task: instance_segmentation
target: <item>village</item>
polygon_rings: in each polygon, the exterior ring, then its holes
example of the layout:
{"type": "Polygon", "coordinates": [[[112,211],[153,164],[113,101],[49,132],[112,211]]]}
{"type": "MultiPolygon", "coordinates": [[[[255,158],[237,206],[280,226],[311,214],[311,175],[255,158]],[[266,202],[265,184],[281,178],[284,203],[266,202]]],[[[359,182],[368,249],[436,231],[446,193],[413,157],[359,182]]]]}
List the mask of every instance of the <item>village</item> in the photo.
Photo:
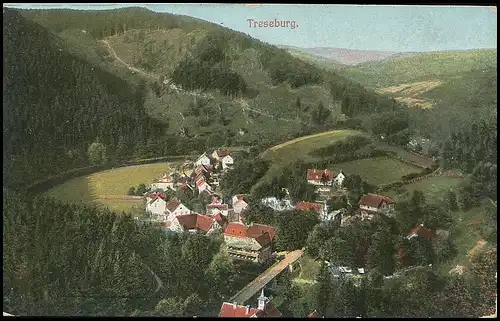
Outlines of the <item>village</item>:
{"type": "MultiPolygon", "coordinates": [[[[186,162],[176,170],[153,180],[146,195],[146,212],[150,220],[161,227],[167,233],[198,232],[223,234],[225,248],[230,258],[262,265],[274,262],[278,257],[274,247],[277,231],[276,227],[245,221],[245,212],[251,204],[246,194],[224,195],[219,189],[220,181],[224,175],[231,172],[237,160],[230,151],[217,149],[210,152],[205,152],[194,162],[186,162]],[[167,191],[181,191],[210,197],[211,203],[207,204],[203,213],[194,211],[186,206],[176,197],[167,198],[167,191]]],[[[274,197],[266,197],[259,200],[262,204],[277,212],[292,211],[310,211],[317,214],[321,223],[332,222],[339,226],[348,226],[354,220],[372,220],[378,215],[393,217],[395,203],[390,197],[374,194],[366,194],[361,197],[358,209],[349,215],[346,209],[329,210],[325,196],[330,193],[345,194],[347,190],[342,186],[346,176],[343,172],[335,173],[327,169],[308,169],[304,176],[308,184],[313,185],[323,201],[313,202],[298,202],[294,204],[287,196],[282,199],[274,197]]],[[[259,308],[255,309],[248,306],[240,306],[234,303],[223,303],[219,317],[224,317],[279,316],[279,311],[266,301],[267,299],[262,291],[259,301],[259,308]]],[[[365,268],[345,266],[335,266],[326,261],[334,277],[349,277],[357,280],[365,274],[365,268]]],[[[436,232],[426,229],[422,224],[409,231],[408,238],[420,237],[431,238],[436,232]]],[[[307,317],[318,317],[317,313],[313,312],[307,317]]]]}

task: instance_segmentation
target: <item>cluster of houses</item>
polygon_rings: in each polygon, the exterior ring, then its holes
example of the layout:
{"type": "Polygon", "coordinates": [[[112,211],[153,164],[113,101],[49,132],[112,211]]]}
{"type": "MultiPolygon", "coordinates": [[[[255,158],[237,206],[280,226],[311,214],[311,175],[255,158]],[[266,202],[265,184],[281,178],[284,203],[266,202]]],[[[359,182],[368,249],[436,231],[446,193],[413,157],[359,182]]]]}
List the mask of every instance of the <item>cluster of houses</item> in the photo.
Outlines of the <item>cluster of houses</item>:
{"type": "MultiPolygon", "coordinates": [[[[166,175],[161,179],[153,181],[152,188],[159,191],[146,195],[146,209],[152,220],[157,222],[169,232],[190,232],[223,233],[226,252],[233,259],[256,263],[266,263],[273,257],[275,240],[277,231],[275,227],[261,224],[245,224],[244,215],[250,204],[245,195],[235,195],[224,203],[222,196],[216,193],[219,174],[232,168],[234,161],[229,152],[216,150],[210,154],[204,152],[193,165],[193,173],[189,176],[184,173],[177,173],[166,175]],[[200,193],[206,193],[212,196],[210,204],[206,204],[205,213],[194,212],[176,198],[168,199],[166,193],[161,191],[167,189],[186,188],[191,189],[197,188],[200,193]]],[[[366,194],[360,198],[358,211],[347,217],[345,209],[330,211],[325,200],[319,203],[301,202],[294,204],[288,199],[278,199],[274,197],[262,198],[260,202],[277,212],[293,210],[310,211],[317,213],[321,221],[335,221],[341,226],[349,225],[355,219],[370,220],[379,215],[393,216],[395,203],[390,197],[374,194],[366,194]]],[[[281,313],[269,302],[262,289],[257,308],[224,302],[220,310],[219,317],[280,317],[281,313]]],[[[329,170],[308,169],[306,177],[307,181],[320,189],[341,188],[346,175],[341,172],[336,174],[329,170]]],[[[363,268],[329,266],[335,277],[346,275],[355,276],[363,276],[365,272],[363,268]]],[[[415,237],[433,238],[433,232],[421,225],[413,229],[408,236],[408,240],[415,237]]],[[[305,317],[311,318],[322,317],[315,311],[305,317]]]]}

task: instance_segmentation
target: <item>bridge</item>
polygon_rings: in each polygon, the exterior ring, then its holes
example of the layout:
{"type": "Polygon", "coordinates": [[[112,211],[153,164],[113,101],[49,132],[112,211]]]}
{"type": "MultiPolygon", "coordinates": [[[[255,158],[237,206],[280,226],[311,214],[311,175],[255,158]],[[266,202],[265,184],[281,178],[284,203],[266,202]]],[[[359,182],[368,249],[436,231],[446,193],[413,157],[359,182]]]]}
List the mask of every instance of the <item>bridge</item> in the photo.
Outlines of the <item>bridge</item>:
{"type": "Polygon", "coordinates": [[[261,274],[258,276],[232,297],[228,302],[235,303],[242,305],[256,294],[260,290],[286,268],[290,265],[296,261],[303,255],[304,251],[302,250],[295,250],[287,254],[284,259],[274,264],[261,274]]]}

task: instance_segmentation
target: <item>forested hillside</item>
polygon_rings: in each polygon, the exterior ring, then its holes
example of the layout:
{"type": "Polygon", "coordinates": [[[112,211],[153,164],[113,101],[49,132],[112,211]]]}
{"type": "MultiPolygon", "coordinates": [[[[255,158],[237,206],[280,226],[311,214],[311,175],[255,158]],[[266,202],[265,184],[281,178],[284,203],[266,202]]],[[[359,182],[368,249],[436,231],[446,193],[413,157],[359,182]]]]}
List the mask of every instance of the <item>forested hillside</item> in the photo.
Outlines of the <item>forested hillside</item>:
{"type": "Polygon", "coordinates": [[[367,90],[336,73],[322,70],[291,55],[285,50],[263,43],[244,34],[210,23],[192,18],[134,8],[106,11],[50,10],[21,10],[22,15],[44,26],[61,37],[72,48],[84,40],[92,50],[81,48],[81,56],[100,65],[111,66],[107,69],[130,82],[142,79],[146,82],[144,105],[148,114],[162,122],[168,123],[167,133],[185,138],[183,146],[199,150],[209,146],[270,144],[298,136],[308,131],[335,127],[338,120],[343,120],[341,107],[344,97],[348,97],[344,103],[352,116],[366,115],[382,110],[394,110],[394,102],[386,97],[367,90]],[[132,77],[128,67],[136,68],[141,71],[132,77]]]}
{"type": "Polygon", "coordinates": [[[218,251],[222,240],[215,236],[210,237],[199,234],[174,235],[169,238],[159,228],[148,225],[138,225],[132,217],[79,205],[71,205],[47,198],[29,198],[4,189],[3,204],[3,276],[3,309],[15,315],[82,316],[186,316],[203,315],[206,311],[220,306],[221,296],[229,295],[235,276],[234,268],[226,256],[218,251]]]}
{"type": "Polygon", "coordinates": [[[52,173],[86,164],[86,151],[91,142],[98,141],[112,149],[120,145],[124,154],[128,153],[138,142],[147,141],[148,137],[161,134],[163,129],[149,118],[143,108],[144,86],[131,87],[128,83],[69,53],[63,41],[45,29],[25,19],[14,10],[4,10],[4,111],[4,183],[25,183],[52,173]]]}

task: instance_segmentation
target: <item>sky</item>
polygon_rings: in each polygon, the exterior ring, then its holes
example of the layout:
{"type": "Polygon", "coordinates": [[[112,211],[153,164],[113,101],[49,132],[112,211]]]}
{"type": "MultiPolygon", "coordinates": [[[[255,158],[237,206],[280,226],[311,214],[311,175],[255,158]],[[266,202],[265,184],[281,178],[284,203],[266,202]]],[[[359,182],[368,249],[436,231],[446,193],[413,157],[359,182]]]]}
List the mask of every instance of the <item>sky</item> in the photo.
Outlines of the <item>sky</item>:
{"type": "Polygon", "coordinates": [[[449,50],[486,49],[497,47],[497,18],[496,7],[476,6],[402,6],[362,5],[307,5],[303,4],[281,5],[262,4],[258,5],[238,4],[108,4],[26,4],[4,4],[4,6],[22,8],[66,8],[86,10],[103,10],[134,6],[144,7],[157,12],[165,12],[190,16],[203,19],[247,34],[258,39],[275,45],[282,44],[306,48],[319,47],[330,47],[351,49],[408,52],[415,52],[449,50]],[[264,21],[275,21],[291,21],[286,27],[265,27],[264,21]],[[252,19],[257,25],[251,25],[248,19],[252,19]],[[262,21],[259,28],[258,21],[262,21]]]}

